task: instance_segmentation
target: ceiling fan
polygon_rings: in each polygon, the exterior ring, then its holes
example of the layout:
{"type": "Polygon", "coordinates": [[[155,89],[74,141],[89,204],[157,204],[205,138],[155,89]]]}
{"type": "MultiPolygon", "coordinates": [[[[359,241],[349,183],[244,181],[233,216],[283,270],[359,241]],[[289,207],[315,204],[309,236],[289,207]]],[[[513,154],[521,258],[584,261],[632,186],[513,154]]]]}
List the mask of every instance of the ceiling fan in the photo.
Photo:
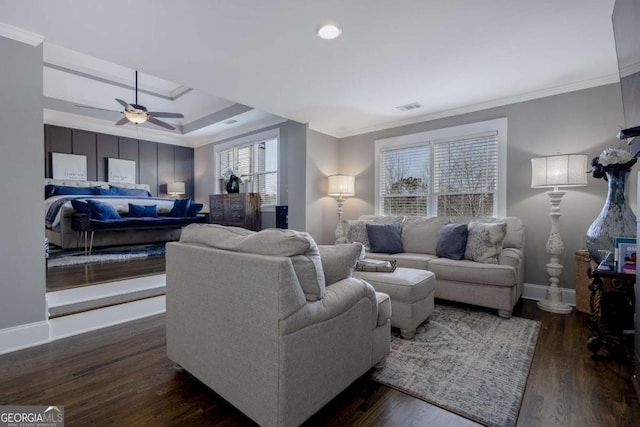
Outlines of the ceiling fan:
{"type": "MultiPolygon", "coordinates": [[[[183,114],[178,113],[158,112],[149,112],[145,106],[138,104],[138,72],[136,69],[135,74],[135,103],[130,104],[120,99],[116,98],[116,100],[124,109],[124,111],[118,111],[126,116],[115,123],[117,125],[123,125],[128,123],[141,124],[147,121],[154,124],[165,128],[169,130],[173,130],[176,128],[170,124],[157,119],[160,118],[184,118],[183,114]]],[[[108,110],[101,108],[93,107],[85,105],[77,105],[78,107],[95,109],[107,111],[117,111],[115,110],[108,110]]]]}
{"type": "Polygon", "coordinates": [[[175,127],[167,123],[157,119],[158,117],[163,118],[184,118],[183,114],[178,113],[158,112],[149,112],[145,106],[138,104],[138,72],[136,69],[135,74],[135,103],[130,104],[120,99],[116,98],[116,101],[123,106],[125,110],[123,111],[124,117],[114,124],[119,125],[123,125],[129,122],[136,124],[140,124],[146,122],[146,121],[173,131],[175,127]]]}

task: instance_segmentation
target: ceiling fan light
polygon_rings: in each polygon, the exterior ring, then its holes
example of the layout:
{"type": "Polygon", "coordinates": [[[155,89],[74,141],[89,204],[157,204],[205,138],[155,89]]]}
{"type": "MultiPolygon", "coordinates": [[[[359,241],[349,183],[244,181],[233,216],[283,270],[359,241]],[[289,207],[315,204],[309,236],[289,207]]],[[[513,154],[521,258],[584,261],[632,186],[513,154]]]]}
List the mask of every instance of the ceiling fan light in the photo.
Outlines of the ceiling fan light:
{"type": "Polygon", "coordinates": [[[148,117],[146,116],[148,115],[143,112],[133,111],[125,111],[124,113],[127,119],[131,122],[137,124],[141,124],[147,121],[148,117]]]}

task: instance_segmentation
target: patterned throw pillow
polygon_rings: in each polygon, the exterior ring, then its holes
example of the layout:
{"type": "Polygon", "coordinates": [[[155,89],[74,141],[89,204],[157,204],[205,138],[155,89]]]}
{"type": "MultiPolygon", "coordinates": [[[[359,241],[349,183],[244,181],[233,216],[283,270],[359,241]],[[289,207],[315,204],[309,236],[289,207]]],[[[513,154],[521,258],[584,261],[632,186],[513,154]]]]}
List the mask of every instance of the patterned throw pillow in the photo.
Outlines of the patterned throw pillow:
{"type": "Polygon", "coordinates": [[[507,223],[483,223],[476,221],[471,221],[468,225],[468,236],[464,258],[475,261],[485,263],[494,264],[498,264],[498,256],[502,250],[502,244],[506,233],[507,223]]]}
{"type": "Polygon", "coordinates": [[[350,220],[346,222],[344,229],[345,229],[345,236],[348,243],[352,243],[357,242],[362,243],[367,250],[369,247],[369,243],[366,226],[366,222],[357,220],[350,220]]]}

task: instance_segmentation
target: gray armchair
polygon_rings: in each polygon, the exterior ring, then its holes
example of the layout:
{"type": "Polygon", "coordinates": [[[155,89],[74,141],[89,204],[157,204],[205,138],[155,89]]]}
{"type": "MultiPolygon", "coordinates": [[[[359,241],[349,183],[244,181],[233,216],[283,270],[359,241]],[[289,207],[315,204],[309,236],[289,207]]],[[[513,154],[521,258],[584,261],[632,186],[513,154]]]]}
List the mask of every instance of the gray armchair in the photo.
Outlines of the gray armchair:
{"type": "Polygon", "coordinates": [[[335,250],[351,256],[324,257],[333,261],[340,258],[343,264],[322,266],[317,247],[308,234],[285,230],[266,230],[256,233],[232,227],[196,224],[184,228],[180,242],[167,243],[167,349],[169,357],[261,426],[292,426],[300,424],[375,365],[382,363],[389,351],[390,331],[390,305],[388,296],[376,293],[368,283],[349,276],[361,246],[343,245],[335,250]],[[324,268],[330,281],[336,283],[325,283],[324,268]]]}

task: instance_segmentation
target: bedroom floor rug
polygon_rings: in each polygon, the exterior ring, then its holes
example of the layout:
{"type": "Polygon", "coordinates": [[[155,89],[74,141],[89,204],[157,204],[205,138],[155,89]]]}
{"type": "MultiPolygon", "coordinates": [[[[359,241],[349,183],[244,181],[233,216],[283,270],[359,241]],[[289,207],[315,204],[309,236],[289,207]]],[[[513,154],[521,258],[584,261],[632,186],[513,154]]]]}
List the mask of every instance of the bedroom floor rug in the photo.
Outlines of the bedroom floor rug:
{"type": "Polygon", "coordinates": [[[394,329],[391,345],[391,351],[383,369],[372,374],[374,380],[487,426],[511,427],[515,425],[534,353],[540,325],[537,321],[520,318],[503,319],[492,313],[437,304],[429,320],[419,327],[414,340],[403,340],[394,329]]]}
{"type": "Polygon", "coordinates": [[[165,254],[165,243],[154,243],[156,244],[141,245],[123,246],[94,249],[91,255],[84,255],[84,250],[71,250],[51,251],[48,261],[48,267],[60,267],[84,264],[124,261],[151,256],[165,254]]]}

